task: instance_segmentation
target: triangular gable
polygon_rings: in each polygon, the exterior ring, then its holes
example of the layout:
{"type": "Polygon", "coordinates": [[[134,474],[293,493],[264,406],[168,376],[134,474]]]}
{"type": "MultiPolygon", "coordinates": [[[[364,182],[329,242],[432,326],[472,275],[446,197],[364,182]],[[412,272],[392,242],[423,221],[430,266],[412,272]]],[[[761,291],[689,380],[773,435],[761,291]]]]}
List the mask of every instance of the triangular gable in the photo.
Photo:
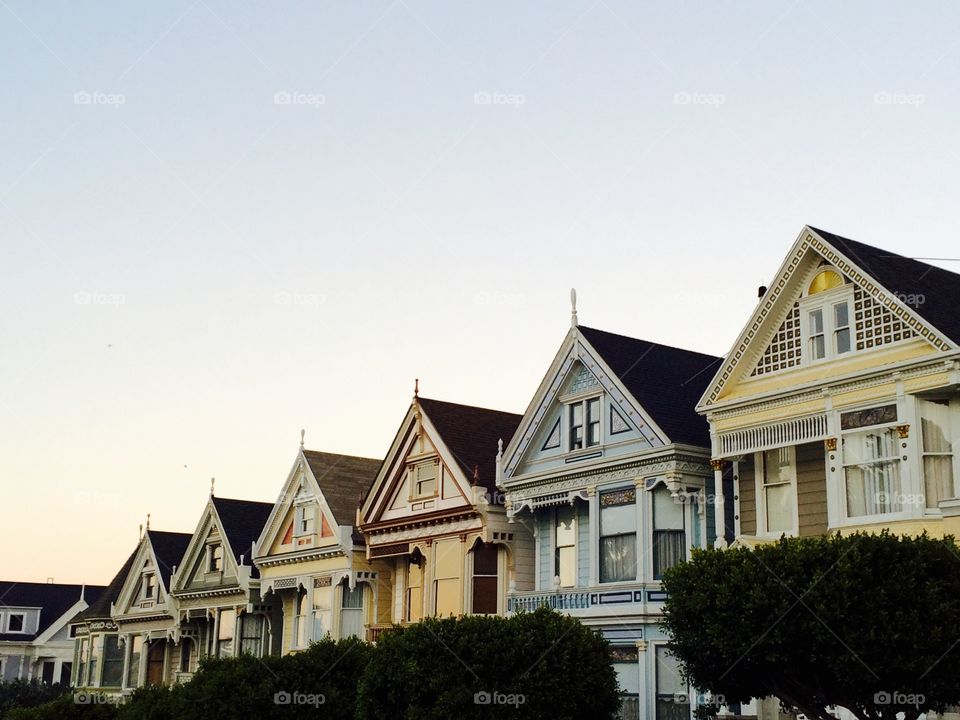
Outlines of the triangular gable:
{"type": "Polygon", "coordinates": [[[257,543],[255,552],[257,560],[275,555],[340,544],[341,531],[305,456],[300,449],[257,543]],[[301,522],[304,510],[308,511],[308,532],[304,533],[301,522]]]}
{"type": "Polygon", "coordinates": [[[163,575],[160,571],[155,551],[149,537],[149,531],[146,531],[139,545],[134,559],[115,604],[115,615],[139,614],[152,615],[167,609],[168,588],[164,587],[163,575]],[[152,600],[144,599],[141,591],[143,579],[146,574],[153,574],[156,583],[152,600]]]}
{"type": "Polygon", "coordinates": [[[834,268],[853,289],[855,317],[850,318],[855,334],[854,343],[858,351],[876,349],[909,339],[922,338],[936,351],[952,349],[952,342],[909,305],[911,297],[900,297],[895,288],[884,287],[847,255],[809,226],[805,226],[778,270],[775,277],[698,403],[698,409],[704,410],[722,401],[728,390],[742,380],[801,367],[801,330],[800,301],[805,285],[821,266],[834,268]]]}
{"type": "Polygon", "coordinates": [[[551,458],[562,465],[570,451],[568,421],[564,414],[566,404],[570,399],[602,394],[600,413],[602,446],[631,441],[631,451],[660,447],[670,442],[669,438],[629,392],[590,344],[576,329],[572,328],[563,342],[526,411],[518,429],[504,453],[501,465],[504,477],[512,477],[533,470],[538,464],[549,467],[551,458]]]}
{"type": "Polygon", "coordinates": [[[184,555],[182,565],[171,581],[171,593],[177,593],[207,584],[206,577],[209,573],[208,545],[219,544],[222,548],[222,573],[219,579],[223,582],[235,581],[238,573],[235,553],[230,543],[211,497],[208,501],[184,555]]]}
{"type": "Polygon", "coordinates": [[[475,490],[460,465],[452,454],[428,416],[415,400],[410,406],[379,473],[361,507],[361,524],[367,524],[401,519],[417,515],[474,506],[476,492],[483,492],[482,488],[475,490]],[[428,487],[432,477],[434,490],[417,494],[415,487],[428,487]]]}

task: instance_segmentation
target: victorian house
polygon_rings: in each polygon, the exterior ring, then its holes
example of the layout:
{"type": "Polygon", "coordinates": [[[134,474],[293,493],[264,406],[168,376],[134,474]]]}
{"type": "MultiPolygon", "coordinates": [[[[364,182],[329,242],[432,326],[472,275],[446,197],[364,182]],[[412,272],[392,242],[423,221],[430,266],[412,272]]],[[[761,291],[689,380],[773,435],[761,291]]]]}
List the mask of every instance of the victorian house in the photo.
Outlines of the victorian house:
{"type": "MultiPolygon", "coordinates": [[[[111,619],[117,626],[123,670],[122,677],[122,690],[127,691],[146,684],[168,684],[174,680],[180,659],[177,601],[171,593],[171,578],[182,559],[192,536],[188,533],[164,532],[150,529],[148,524],[111,610],[111,619]]],[[[94,657],[91,650],[91,665],[94,657]]]]}
{"type": "Polygon", "coordinates": [[[73,657],[71,683],[75,688],[96,691],[108,694],[119,694],[123,686],[125,657],[117,626],[112,617],[112,610],[135,559],[136,550],[128,558],[109,584],[89,606],[71,621],[69,636],[73,638],[73,657]]]}
{"type": "Polygon", "coordinates": [[[508,588],[528,589],[533,587],[532,539],[528,526],[508,523],[502,497],[496,486],[498,445],[509,442],[521,418],[516,414],[423,398],[415,395],[360,511],[360,526],[366,540],[366,554],[379,578],[378,623],[372,628],[371,639],[392,623],[413,623],[426,616],[505,613],[508,588]]]}
{"type": "MultiPolygon", "coordinates": [[[[728,494],[717,498],[736,507],[727,534],[737,545],[751,545],[787,536],[888,529],[897,534],[956,532],[960,525],[960,505],[957,488],[960,465],[955,449],[960,441],[960,275],[902,256],[810,227],[803,228],[769,286],[762,288],[758,304],[697,406],[710,422],[712,454],[716,476],[729,479],[728,494]]],[[[777,717],[764,703],[742,710],[763,717],[777,717]]]]}
{"type": "Polygon", "coordinates": [[[364,636],[366,627],[374,623],[379,615],[378,575],[367,561],[364,540],[357,528],[357,506],[376,476],[381,460],[305,450],[302,443],[277,500],[270,511],[254,549],[254,561],[260,574],[260,592],[266,616],[270,618],[270,641],[272,649],[287,653],[306,649],[311,642],[329,636],[335,639],[351,636],[364,636]]]}
{"type": "Polygon", "coordinates": [[[499,483],[505,492],[510,529],[530,528],[535,538],[531,588],[511,588],[509,611],[528,610],[545,605],[567,613],[598,629],[612,643],[612,656],[624,697],[621,714],[627,718],[688,719],[698,697],[683,683],[659,622],[665,597],[659,581],[664,571],[688,557],[691,548],[707,546],[713,539],[713,507],[707,499],[713,494],[708,425],[694,407],[719,362],[718,358],[577,325],[575,305],[572,324],[501,459],[499,483]]]}
{"type": "Polygon", "coordinates": [[[179,652],[173,659],[175,680],[189,680],[202,657],[228,657],[243,653],[257,657],[280,651],[282,617],[279,610],[261,602],[259,573],[253,562],[254,546],[273,508],[273,504],[215,497],[212,493],[177,569],[170,576],[171,595],[175,598],[177,622],[171,637],[179,652]]]}
{"type": "Polygon", "coordinates": [[[0,682],[36,680],[47,684],[60,683],[69,684],[71,678],[74,642],[70,623],[75,616],[97,600],[104,590],[104,586],[88,586],[71,584],[0,581],[0,682]]]}

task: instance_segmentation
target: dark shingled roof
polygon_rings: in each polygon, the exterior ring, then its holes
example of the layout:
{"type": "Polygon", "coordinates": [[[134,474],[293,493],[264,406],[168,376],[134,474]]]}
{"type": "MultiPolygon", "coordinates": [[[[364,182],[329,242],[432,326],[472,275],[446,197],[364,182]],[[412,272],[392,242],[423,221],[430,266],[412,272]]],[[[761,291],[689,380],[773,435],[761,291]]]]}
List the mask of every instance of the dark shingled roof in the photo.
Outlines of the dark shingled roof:
{"type": "Polygon", "coordinates": [[[341,526],[354,526],[357,507],[378,474],[383,460],[306,450],[302,451],[327,503],[334,515],[334,521],[341,526]]]}
{"type": "Polygon", "coordinates": [[[712,378],[722,358],[654,343],[587,327],[579,326],[579,331],[621,381],[637,401],[674,443],[681,443],[710,448],[709,423],[694,410],[712,378]]]}
{"type": "MultiPolygon", "coordinates": [[[[214,496],[212,499],[228,542],[236,560],[239,565],[240,556],[244,556],[244,564],[252,566],[252,543],[258,539],[273,508],[273,504],[253,501],[222,498],[214,496]]],[[[252,577],[259,577],[256,567],[252,567],[252,577]]]]}
{"type": "Polygon", "coordinates": [[[955,344],[960,344],[960,275],[925,263],[809,226],[817,233],[860,267],[886,290],[899,296],[922,296],[924,302],[909,306],[946,336],[955,344]]]}
{"type": "Polygon", "coordinates": [[[30,642],[43,633],[81,599],[82,591],[88,604],[96,601],[104,591],[104,586],[84,586],[77,584],[63,584],[7,581],[0,581],[0,608],[41,608],[37,632],[29,633],[0,633],[0,641],[30,642]]]}
{"type": "Polygon", "coordinates": [[[153,548],[164,589],[169,591],[169,580],[173,567],[180,565],[192,535],[188,533],[183,533],[147,530],[153,548]]]}
{"type": "Polygon", "coordinates": [[[479,483],[490,491],[496,491],[496,457],[498,450],[498,442],[501,438],[506,448],[522,419],[522,415],[419,397],[418,401],[429,420],[436,428],[444,442],[461,466],[468,479],[472,480],[475,468],[479,469],[479,483]]]}
{"type": "Polygon", "coordinates": [[[103,620],[110,619],[110,605],[117,600],[137,554],[137,548],[130,555],[121,568],[99,596],[95,602],[90,602],[88,608],[75,617],[74,622],[85,622],[95,620],[103,620]]]}

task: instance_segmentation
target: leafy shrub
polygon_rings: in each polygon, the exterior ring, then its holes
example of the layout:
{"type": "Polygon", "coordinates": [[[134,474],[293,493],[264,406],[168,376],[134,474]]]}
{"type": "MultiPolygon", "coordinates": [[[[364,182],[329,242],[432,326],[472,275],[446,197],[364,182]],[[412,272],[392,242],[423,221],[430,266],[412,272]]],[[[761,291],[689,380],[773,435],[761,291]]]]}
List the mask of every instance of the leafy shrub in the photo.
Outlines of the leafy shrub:
{"type": "Polygon", "coordinates": [[[116,705],[88,702],[83,701],[91,696],[78,693],[76,696],[69,694],[62,695],[51,701],[34,707],[13,709],[3,716],[3,720],[116,720],[116,705]]]}
{"type": "Polygon", "coordinates": [[[69,692],[69,686],[58,684],[49,685],[41,683],[35,679],[28,682],[22,680],[0,683],[0,718],[4,718],[9,710],[16,708],[27,708],[40,705],[69,692]]]}

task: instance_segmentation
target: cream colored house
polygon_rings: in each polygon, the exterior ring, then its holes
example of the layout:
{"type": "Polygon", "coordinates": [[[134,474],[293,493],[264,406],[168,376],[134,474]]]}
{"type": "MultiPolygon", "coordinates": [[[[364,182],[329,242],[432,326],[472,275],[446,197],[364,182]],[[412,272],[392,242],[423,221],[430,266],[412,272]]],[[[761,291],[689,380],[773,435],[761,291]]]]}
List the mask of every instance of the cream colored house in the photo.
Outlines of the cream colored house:
{"type": "Polygon", "coordinates": [[[380,466],[381,460],[306,450],[301,445],[280,494],[271,511],[254,548],[254,562],[260,575],[260,593],[264,604],[277,607],[281,626],[279,651],[285,654],[306,649],[311,642],[329,636],[335,639],[351,636],[365,637],[368,627],[376,623],[381,579],[367,561],[364,540],[356,528],[356,515],[359,502],[373,481],[380,466]]]}
{"type": "Polygon", "coordinates": [[[533,541],[528,527],[508,523],[501,493],[496,486],[498,449],[510,440],[520,420],[519,415],[414,396],[378,474],[362,506],[360,527],[366,540],[366,555],[381,581],[378,602],[378,620],[371,637],[391,623],[413,623],[427,616],[506,613],[508,589],[533,589],[533,541]]]}

